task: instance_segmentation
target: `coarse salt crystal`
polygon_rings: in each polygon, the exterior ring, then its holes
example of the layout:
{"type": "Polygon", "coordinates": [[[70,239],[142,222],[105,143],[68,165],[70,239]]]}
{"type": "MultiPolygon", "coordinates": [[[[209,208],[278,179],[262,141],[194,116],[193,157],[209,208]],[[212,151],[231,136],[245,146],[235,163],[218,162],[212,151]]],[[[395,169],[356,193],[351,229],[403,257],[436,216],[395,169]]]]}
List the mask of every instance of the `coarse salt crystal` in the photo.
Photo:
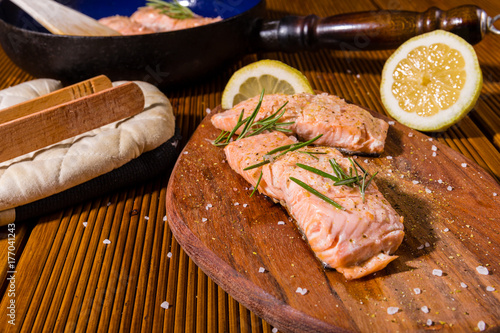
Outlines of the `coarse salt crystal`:
{"type": "Polygon", "coordinates": [[[462,163],[461,166],[465,168],[466,166],[467,168],[467,163],[462,163]]]}
{"type": "Polygon", "coordinates": [[[184,151],[186,152],[183,152],[183,154],[188,154],[188,151],[184,151]]]}
{"type": "Polygon", "coordinates": [[[408,137],[413,137],[414,135],[411,131],[409,134],[408,132],[408,137]]]}
{"type": "Polygon", "coordinates": [[[208,209],[213,207],[212,204],[207,204],[205,208],[206,208],[207,211],[208,209]]]}
{"type": "Polygon", "coordinates": [[[364,163],[368,163],[369,162],[366,158],[364,161],[364,163]]]}
{"type": "Polygon", "coordinates": [[[495,191],[493,194],[493,196],[497,196],[498,195],[495,191]]]}
{"type": "Polygon", "coordinates": [[[460,283],[460,284],[462,288],[467,288],[468,287],[467,284],[466,284],[463,282],[460,283]]]}
{"type": "Polygon", "coordinates": [[[479,321],[477,325],[477,326],[480,331],[484,331],[486,329],[486,325],[484,321],[479,321]]]}
{"type": "Polygon", "coordinates": [[[390,315],[397,314],[395,313],[399,312],[399,308],[397,307],[388,307],[387,309],[387,313],[390,315]]]}
{"type": "Polygon", "coordinates": [[[277,333],[278,331],[278,329],[277,328],[273,328],[272,331],[272,333],[277,333]]]}
{"type": "Polygon", "coordinates": [[[179,142],[178,140],[175,141],[170,144],[174,147],[177,147],[179,142]]]}
{"type": "Polygon", "coordinates": [[[169,307],[169,303],[167,301],[163,301],[165,302],[161,303],[161,307],[165,309],[168,309],[169,307]]]}
{"type": "Polygon", "coordinates": [[[167,221],[167,216],[164,216],[163,219],[163,221],[167,221]]]}
{"type": "Polygon", "coordinates": [[[388,156],[386,157],[388,160],[392,160],[394,158],[392,156],[388,156]]]}
{"type": "Polygon", "coordinates": [[[259,269],[259,273],[264,273],[265,272],[265,268],[261,267],[259,269]]]}
{"type": "Polygon", "coordinates": [[[83,226],[86,228],[88,224],[88,222],[83,222],[83,226]]]}
{"type": "Polygon", "coordinates": [[[433,138],[429,138],[428,141],[433,141],[433,138]]]}
{"type": "Polygon", "coordinates": [[[286,223],[284,221],[280,221],[279,220],[278,225],[283,225],[286,223]]]}
{"type": "Polygon", "coordinates": [[[415,294],[420,294],[421,293],[421,289],[419,288],[414,288],[413,290],[415,294]]]}
{"type": "Polygon", "coordinates": [[[149,216],[145,216],[145,220],[149,220],[149,216]]]}
{"type": "Polygon", "coordinates": [[[415,185],[419,183],[419,181],[415,180],[411,181],[414,183],[412,184],[416,184],[415,185]]]}
{"type": "Polygon", "coordinates": [[[433,275],[438,276],[442,276],[443,273],[442,270],[436,269],[435,268],[432,272],[433,275]]]}
{"type": "Polygon", "coordinates": [[[296,291],[296,293],[298,293],[302,295],[305,295],[308,291],[308,290],[304,288],[298,287],[296,291]]]}
{"type": "Polygon", "coordinates": [[[487,268],[482,266],[477,266],[479,267],[476,267],[477,272],[482,275],[488,275],[489,273],[489,272],[487,268]]]}
{"type": "Polygon", "coordinates": [[[486,289],[488,291],[492,292],[496,290],[495,288],[491,286],[487,286],[486,289]]]}
{"type": "Polygon", "coordinates": [[[245,208],[249,205],[247,204],[243,204],[243,208],[244,206],[245,208]]]}
{"type": "Polygon", "coordinates": [[[429,188],[425,188],[425,191],[428,193],[432,193],[432,192],[429,188]]]}
{"type": "Polygon", "coordinates": [[[102,241],[104,242],[102,243],[107,244],[111,244],[111,241],[108,239],[106,239],[102,241]]]}
{"type": "Polygon", "coordinates": [[[418,249],[419,250],[420,250],[424,248],[424,244],[422,244],[416,248],[418,249]]]}
{"type": "Polygon", "coordinates": [[[428,319],[426,323],[428,327],[429,326],[432,326],[433,325],[433,321],[430,319],[428,319]]]}
{"type": "Polygon", "coordinates": [[[438,179],[437,181],[440,185],[441,184],[443,183],[442,179],[438,179]]]}
{"type": "Polygon", "coordinates": [[[168,252],[167,255],[168,258],[171,258],[173,256],[171,252],[168,252]]]}
{"type": "Polygon", "coordinates": [[[211,109],[209,108],[207,108],[206,111],[207,114],[210,114],[211,113],[211,109]]]}
{"type": "Polygon", "coordinates": [[[434,151],[432,154],[433,157],[436,157],[437,155],[436,151],[435,153],[434,151]]]}
{"type": "Polygon", "coordinates": [[[233,204],[236,206],[241,205],[237,202],[233,204]]]}
{"type": "Polygon", "coordinates": [[[202,222],[206,222],[207,220],[207,218],[202,218],[202,222]]]}
{"type": "Polygon", "coordinates": [[[360,74],[356,74],[356,78],[360,79],[359,78],[362,76],[360,74]]]}
{"type": "Polygon", "coordinates": [[[421,311],[425,313],[429,313],[429,308],[427,306],[423,306],[422,308],[421,306],[421,311]]]}
{"type": "Polygon", "coordinates": [[[431,150],[433,151],[437,151],[437,147],[434,145],[432,145],[431,150]]]}
{"type": "Polygon", "coordinates": [[[449,230],[449,228],[447,228],[443,229],[444,232],[448,232],[449,230]]]}
{"type": "Polygon", "coordinates": [[[453,189],[453,187],[452,186],[448,186],[447,189],[448,191],[452,191],[453,189]]]}
{"type": "Polygon", "coordinates": [[[430,247],[430,243],[428,242],[426,242],[425,245],[426,248],[430,247]]]}
{"type": "Polygon", "coordinates": [[[393,121],[388,121],[388,124],[391,125],[395,125],[395,122],[393,121]]]}

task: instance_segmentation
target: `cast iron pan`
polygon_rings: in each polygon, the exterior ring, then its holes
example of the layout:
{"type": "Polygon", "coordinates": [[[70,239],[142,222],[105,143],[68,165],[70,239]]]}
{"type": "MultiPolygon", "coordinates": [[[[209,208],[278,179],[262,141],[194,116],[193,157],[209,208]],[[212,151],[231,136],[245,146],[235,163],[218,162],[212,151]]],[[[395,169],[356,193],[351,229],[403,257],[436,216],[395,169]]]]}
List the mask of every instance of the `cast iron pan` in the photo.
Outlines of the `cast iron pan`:
{"type": "MultiPolygon", "coordinates": [[[[96,75],[105,74],[112,80],[141,80],[163,87],[187,83],[216,71],[223,65],[245,54],[263,51],[282,51],[286,52],[313,51],[322,48],[342,49],[347,51],[395,48],[410,37],[436,29],[444,29],[458,34],[473,44],[479,42],[497,17],[491,20],[482,9],[475,6],[464,6],[445,11],[433,7],[422,13],[382,10],[345,14],[324,18],[313,15],[303,17],[289,16],[277,21],[265,20],[265,0],[203,0],[193,1],[192,10],[200,15],[209,17],[222,16],[222,21],[199,27],[176,31],[134,36],[95,37],[51,35],[21,10],[7,0],[0,0],[0,42],[6,53],[16,65],[36,77],[53,78],[68,84],[80,81],[96,75]]],[[[66,5],[97,19],[117,14],[130,16],[138,7],[144,6],[145,0],[116,1],[112,0],[58,0],[66,5]]]]}

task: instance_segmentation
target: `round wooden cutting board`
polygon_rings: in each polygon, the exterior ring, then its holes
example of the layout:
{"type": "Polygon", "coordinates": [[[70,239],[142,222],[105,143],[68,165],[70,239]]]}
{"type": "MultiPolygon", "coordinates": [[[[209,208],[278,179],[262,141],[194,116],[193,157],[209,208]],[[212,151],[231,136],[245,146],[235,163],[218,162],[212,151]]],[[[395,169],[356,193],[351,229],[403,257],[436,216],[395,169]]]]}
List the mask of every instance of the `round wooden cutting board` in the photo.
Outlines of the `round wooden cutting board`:
{"type": "Polygon", "coordinates": [[[399,257],[382,271],[358,280],[348,281],[338,272],[324,268],[314,255],[283,208],[262,195],[250,196],[249,185],[226,164],[223,149],[210,144],[221,132],[212,126],[210,119],[213,113],[221,111],[219,107],[204,119],[182,152],[172,173],[167,190],[167,218],[175,237],[185,251],[200,268],[235,299],[282,331],[301,332],[400,332],[433,330],[478,332],[478,323],[484,322],[487,330],[500,330],[500,294],[496,289],[500,290],[500,186],[487,172],[457,152],[431,138],[397,123],[391,122],[384,154],[377,158],[356,157],[370,173],[379,172],[375,180],[380,190],[397,211],[405,218],[405,239],[396,253],[399,257]],[[488,269],[489,275],[481,275],[479,266],[488,269]],[[305,294],[297,292],[298,288],[306,289],[305,294]],[[399,308],[392,314],[392,308],[399,308]]]}

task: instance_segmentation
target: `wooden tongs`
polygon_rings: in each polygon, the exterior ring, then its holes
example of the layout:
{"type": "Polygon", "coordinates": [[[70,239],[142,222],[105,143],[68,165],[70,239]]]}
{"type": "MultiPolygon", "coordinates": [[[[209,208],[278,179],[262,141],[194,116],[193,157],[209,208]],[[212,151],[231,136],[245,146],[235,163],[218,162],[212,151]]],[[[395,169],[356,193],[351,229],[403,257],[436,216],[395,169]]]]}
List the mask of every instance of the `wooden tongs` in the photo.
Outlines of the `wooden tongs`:
{"type": "Polygon", "coordinates": [[[113,88],[111,81],[105,76],[99,76],[94,78],[72,85],[35,99],[0,110],[0,163],[86,132],[142,112],[144,107],[144,96],[141,89],[132,81],[113,88]]]}

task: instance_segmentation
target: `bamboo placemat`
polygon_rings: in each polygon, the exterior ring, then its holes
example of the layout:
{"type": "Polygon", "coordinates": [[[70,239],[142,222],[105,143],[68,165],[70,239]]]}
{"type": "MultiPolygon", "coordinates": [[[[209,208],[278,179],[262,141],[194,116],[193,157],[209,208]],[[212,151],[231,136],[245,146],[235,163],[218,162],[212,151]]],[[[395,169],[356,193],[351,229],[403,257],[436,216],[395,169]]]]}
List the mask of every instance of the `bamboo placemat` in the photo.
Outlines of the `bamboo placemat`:
{"type": "MultiPolygon", "coordinates": [[[[271,332],[273,327],[242,306],[215,284],[193,263],[176,242],[165,219],[165,192],[169,177],[168,172],[143,184],[100,196],[59,212],[15,225],[15,242],[9,243],[8,228],[1,228],[0,250],[1,310],[0,331],[38,331],[51,332],[74,331],[233,332],[271,332]],[[5,311],[11,299],[8,260],[9,246],[14,246],[16,255],[15,296],[15,326],[8,325],[5,311]],[[168,302],[168,309],[161,307],[162,302],[168,302]],[[110,244],[102,243],[109,238],[110,244]]],[[[379,95],[380,74],[385,61],[393,51],[352,52],[321,50],[313,53],[269,53],[248,55],[222,72],[191,86],[164,92],[171,100],[184,145],[208,110],[219,104],[225,83],[236,69],[260,59],[278,59],[302,71],[308,78],[315,89],[335,94],[384,114],[379,95]]],[[[484,76],[483,90],[476,108],[462,122],[434,138],[471,158],[500,181],[500,40],[500,36],[487,36],[482,42],[475,46],[484,76]]],[[[391,0],[331,1],[267,0],[269,18],[277,18],[286,14],[327,16],[352,11],[394,9],[423,11],[432,6],[448,9],[469,2],[460,0],[450,2],[425,0],[417,3],[405,3],[391,0]]],[[[30,75],[19,69],[0,50],[0,89],[32,79],[30,75]]],[[[483,0],[474,2],[493,16],[500,13],[500,4],[483,0]]]]}

